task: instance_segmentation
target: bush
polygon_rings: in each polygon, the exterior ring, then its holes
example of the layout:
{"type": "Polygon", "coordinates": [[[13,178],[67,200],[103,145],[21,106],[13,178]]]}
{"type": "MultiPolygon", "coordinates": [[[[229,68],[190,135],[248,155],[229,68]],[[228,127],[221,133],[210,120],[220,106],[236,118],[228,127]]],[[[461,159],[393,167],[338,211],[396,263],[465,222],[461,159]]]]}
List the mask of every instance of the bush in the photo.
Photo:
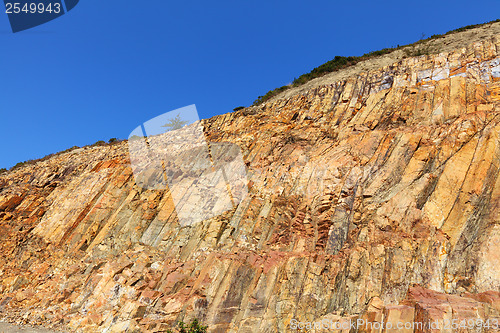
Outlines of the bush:
{"type": "Polygon", "coordinates": [[[253,105],[257,105],[267,101],[273,97],[290,88],[302,85],[315,78],[323,76],[326,74],[346,68],[356,64],[361,61],[389,53],[395,50],[395,48],[388,48],[377,51],[375,51],[359,56],[336,56],[331,60],[315,68],[310,72],[302,75],[294,79],[292,84],[277,88],[268,92],[264,95],[259,97],[254,101],[253,105]]]}
{"type": "Polygon", "coordinates": [[[300,76],[293,81],[293,85],[296,86],[301,85],[313,79],[324,75],[328,73],[336,71],[353,65],[360,61],[361,58],[365,57],[367,58],[379,55],[383,54],[382,53],[374,55],[377,52],[382,52],[383,50],[379,51],[373,52],[371,54],[360,57],[351,56],[347,57],[341,56],[336,56],[331,60],[313,69],[310,73],[304,74],[300,76]]]}
{"type": "MultiPolygon", "coordinates": [[[[179,322],[177,332],[180,333],[206,333],[208,328],[207,326],[203,326],[199,323],[197,319],[193,319],[193,320],[190,324],[186,326],[186,325],[183,321],[179,322]]],[[[167,333],[173,333],[173,331],[167,329],[167,333]]]]}
{"type": "Polygon", "coordinates": [[[500,19],[488,22],[482,24],[470,25],[450,31],[445,34],[437,34],[425,39],[425,35],[423,34],[420,40],[412,44],[401,46],[393,47],[367,53],[361,56],[336,56],[331,60],[315,68],[310,72],[302,75],[294,79],[293,84],[280,87],[270,91],[264,95],[259,97],[254,101],[253,105],[258,105],[267,101],[282,92],[294,86],[300,86],[315,78],[320,77],[328,73],[340,70],[356,64],[359,62],[390,53],[398,49],[405,47],[404,54],[406,57],[411,56],[420,56],[440,52],[436,49],[431,51],[430,46],[416,48],[417,45],[429,40],[434,39],[453,33],[469,30],[486,24],[500,22],[500,19]]]}
{"type": "Polygon", "coordinates": [[[31,162],[29,161],[22,161],[24,162],[19,162],[14,165],[11,169],[12,170],[14,170],[23,166],[26,164],[28,164],[31,162]]]}
{"type": "Polygon", "coordinates": [[[233,111],[237,111],[241,110],[245,108],[244,106],[239,106],[235,108],[234,107],[233,111]]]}
{"type": "Polygon", "coordinates": [[[0,168],[0,174],[7,172],[7,169],[3,168],[0,168]]]}
{"type": "Polygon", "coordinates": [[[283,86],[270,91],[265,94],[266,95],[260,96],[257,98],[258,99],[254,101],[253,105],[257,105],[262,103],[268,100],[291,87],[287,85],[288,86],[283,86]]]}
{"type": "Polygon", "coordinates": [[[73,147],[67,149],[56,153],[52,153],[45,156],[41,158],[36,159],[32,159],[22,162],[18,162],[17,164],[10,168],[10,170],[12,170],[16,169],[25,165],[32,165],[38,162],[46,161],[47,160],[53,157],[57,156],[61,154],[66,153],[79,148],[81,148],[77,146],[73,146],[73,147]]]}
{"type": "Polygon", "coordinates": [[[432,51],[429,45],[420,47],[415,47],[415,45],[413,45],[405,49],[404,50],[404,57],[416,57],[424,55],[428,55],[432,53],[432,51]]]}
{"type": "Polygon", "coordinates": [[[108,141],[108,143],[114,143],[118,142],[118,139],[116,138],[110,138],[108,141]]]}
{"type": "Polygon", "coordinates": [[[106,144],[104,141],[100,140],[91,145],[92,147],[95,146],[101,146],[106,144]]]}

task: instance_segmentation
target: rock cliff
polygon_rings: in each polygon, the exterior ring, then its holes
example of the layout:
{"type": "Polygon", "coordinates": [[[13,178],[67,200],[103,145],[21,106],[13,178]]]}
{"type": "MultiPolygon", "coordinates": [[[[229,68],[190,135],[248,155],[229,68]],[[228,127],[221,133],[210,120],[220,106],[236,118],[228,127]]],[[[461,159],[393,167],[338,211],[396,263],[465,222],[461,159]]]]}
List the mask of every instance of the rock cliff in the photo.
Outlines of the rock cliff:
{"type": "MultiPolygon", "coordinates": [[[[213,332],[292,332],[291,323],[327,320],[338,323],[348,320],[423,322],[462,319],[486,320],[500,317],[500,216],[500,36],[493,36],[451,52],[403,59],[395,63],[260,105],[202,121],[209,142],[230,142],[241,147],[248,172],[248,196],[233,210],[196,224],[184,226],[179,224],[169,190],[144,190],[134,183],[126,142],[100,147],[80,148],[0,175],[0,315],[11,321],[85,332],[164,331],[177,320],[199,319],[213,332]]],[[[448,332],[452,330],[417,327],[383,332],[448,332]]],[[[461,329],[465,331],[494,332],[494,328],[461,329]]],[[[359,328],[358,332],[382,332],[374,328],[359,328]]]]}

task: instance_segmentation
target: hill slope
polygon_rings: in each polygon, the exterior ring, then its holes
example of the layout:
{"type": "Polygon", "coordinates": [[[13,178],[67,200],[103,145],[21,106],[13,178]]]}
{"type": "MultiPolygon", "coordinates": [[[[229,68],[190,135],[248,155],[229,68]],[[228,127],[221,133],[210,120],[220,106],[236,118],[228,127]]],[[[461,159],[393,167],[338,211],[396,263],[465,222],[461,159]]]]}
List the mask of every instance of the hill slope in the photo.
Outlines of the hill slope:
{"type": "MultiPolygon", "coordinates": [[[[291,323],[325,319],[336,321],[355,319],[420,321],[468,318],[483,319],[500,317],[500,269],[496,265],[499,252],[500,172],[500,36],[494,36],[452,52],[404,59],[394,64],[306,90],[284,95],[265,104],[205,120],[203,124],[210,142],[232,142],[242,149],[249,175],[248,196],[232,211],[191,226],[180,226],[168,190],[143,190],[134,183],[126,143],[74,150],[0,175],[0,315],[18,323],[28,322],[78,331],[163,331],[176,320],[198,318],[214,332],[291,332],[291,323]]],[[[194,151],[191,160],[199,158],[194,151]]]]}

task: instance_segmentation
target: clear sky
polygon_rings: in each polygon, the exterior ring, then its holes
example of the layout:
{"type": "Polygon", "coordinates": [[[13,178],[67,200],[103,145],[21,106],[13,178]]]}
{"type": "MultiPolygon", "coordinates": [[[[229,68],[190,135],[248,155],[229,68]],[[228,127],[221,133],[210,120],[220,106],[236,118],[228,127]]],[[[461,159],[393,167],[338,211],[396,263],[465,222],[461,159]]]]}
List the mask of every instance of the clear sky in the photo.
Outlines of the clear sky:
{"type": "Polygon", "coordinates": [[[1,139],[0,168],[9,168],[18,162],[37,158],[75,146],[82,146],[114,137],[124,138],[140,124],[165,112],[195,103],[201,118],[232,111],[237,106],[248,106],[259,96],[274,88],[291,82],[294,78],[331,59],[336,55],[360,55],[370,51],[417,41],[423,33],[429,36],[471,24],[482,23],[500,18],[500,1],[406,1],[260,0],[190,1],[150,0],[144,1],[103,0],[82,0],[73,10],[58,19],[30,30],[12,34],[5,12],[0,13],[1,62],[0,81],[0,109],[1,139]]]}

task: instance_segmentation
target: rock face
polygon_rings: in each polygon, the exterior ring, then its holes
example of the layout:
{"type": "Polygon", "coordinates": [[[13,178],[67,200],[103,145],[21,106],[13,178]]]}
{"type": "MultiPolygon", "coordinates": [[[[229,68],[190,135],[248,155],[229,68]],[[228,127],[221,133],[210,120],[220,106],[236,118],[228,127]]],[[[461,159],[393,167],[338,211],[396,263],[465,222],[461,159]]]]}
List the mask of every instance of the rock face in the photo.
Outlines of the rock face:
{"type": "MultiPolygon", "coordinates": [[[[449,53],[412,58],[329,85],[318,87],[302,94],[206,120],[202,123],[209,142],[230,142],[241,147],[248,170],[248,195],[234,210],[193,225],[179,225],[169,190],[143,190],[134,183],[126,143],[74,150],[0,176],[0,315],[17,323],[29,323],[85,332],[164,331],[177,320],[189,321],[195,317],[208,326],[210,332],[289,332],[293,322],[312,322],[325,319],[338,323],[348,320],[422,322],[476,320],[474,327],[460,327],[459,332],[494,332],[495,327],[478,327],[477,322],[500,318],[500,160],[500,35],[449,53]]],[[[443,326],[400,329],[357,327],[358,332],[452,332],[443,326]]]]}

